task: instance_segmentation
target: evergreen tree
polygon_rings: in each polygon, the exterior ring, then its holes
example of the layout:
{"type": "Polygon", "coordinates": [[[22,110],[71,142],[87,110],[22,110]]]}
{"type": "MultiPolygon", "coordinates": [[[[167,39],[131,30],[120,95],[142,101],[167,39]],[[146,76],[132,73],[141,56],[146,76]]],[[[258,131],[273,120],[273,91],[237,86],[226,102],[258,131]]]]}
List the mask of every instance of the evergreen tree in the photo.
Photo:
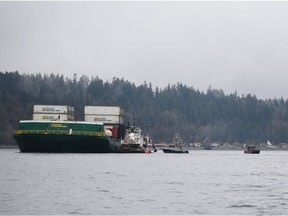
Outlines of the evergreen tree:
{"type": "Polygon", "coordinates": [[[282,98],[278,99],[258,100],[256,96],[251,94],[239,96],[235,93],[227,95],[221,90],[208,88],[206,94],[180,83],[168,84],[163,90],[156,86],[154,91],[151,83],[144,82],[138,86],[126,80],[113,77],[111,82],[102,80],[97,76],[90,79],[86,76],[82,76],[78,79],[77,73],[70,79],[58,74],[37,74],[33,75],[25,74],[21,75],[17,72],[0,72],[0,122],[0,145],[15,144],[11,134],[16,128],[20,119],[32,119],[33,104],[70,105],[75,107],[75,120],[84,120],[84,105],[107,106],[119,106],[125,109],[125,119],[126,123],[135,119],[144,130],[149,124],[149,133],[155,142],[169,142],[175,132],[179,132],[186,142],[202,142],[207,139],[213,142],[265,142],[268,138],[275,143],[288,143],[288,101],[282,98]]]}

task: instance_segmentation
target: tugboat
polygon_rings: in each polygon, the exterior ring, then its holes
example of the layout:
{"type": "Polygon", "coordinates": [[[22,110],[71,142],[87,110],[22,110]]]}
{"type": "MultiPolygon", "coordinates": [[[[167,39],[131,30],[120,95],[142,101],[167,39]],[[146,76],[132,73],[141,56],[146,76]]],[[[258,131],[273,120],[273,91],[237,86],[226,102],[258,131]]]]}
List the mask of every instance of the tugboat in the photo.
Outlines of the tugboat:
{"type": "Polygon", "coordinates": [[[182,140],[179,134],[177,133],[176,133],[173,139],[173,143],[172,144],[167,147],[169,148],[162,148],[163,152],[166,153],[189,153],[189,151],[185,149],[185,145],[182,140]]]}
{"type": "Polygon", "coordinates": [[[123,140],[121,140],[121,146],[117,149],[116,153],[145,153],[146,147],[145,149],[144,141],[141,128],[138,126],[133,125],[135,124],[130,125],[129,122],[125,132],[125,136],[123,140]]]}
{"type": "Polygon", "coordinates": [[[246,154],[259,154],[260,152],[260,150],[255,147],[257,146],[253,145],[249,145],[248,147],[247,145],[247,149],[243,152],[246,154]]]}

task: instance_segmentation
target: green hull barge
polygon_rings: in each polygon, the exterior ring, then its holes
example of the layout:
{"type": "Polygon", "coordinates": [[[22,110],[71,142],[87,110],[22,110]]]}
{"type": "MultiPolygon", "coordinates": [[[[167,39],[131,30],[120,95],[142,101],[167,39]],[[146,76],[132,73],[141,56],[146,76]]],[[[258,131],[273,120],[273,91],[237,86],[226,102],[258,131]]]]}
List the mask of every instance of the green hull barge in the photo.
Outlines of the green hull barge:
{"type": "Polygon", "coordinates": [[[55,153],[112,153],[117,151],[121,144],[119,140],[113,139],[105,129],[103,123],[99,123],[78,121],[45,121],[23,120],[19,122],[19,129],[13,132],[13,136],[18,145],[20,152],[32,152],[55,153]]]}

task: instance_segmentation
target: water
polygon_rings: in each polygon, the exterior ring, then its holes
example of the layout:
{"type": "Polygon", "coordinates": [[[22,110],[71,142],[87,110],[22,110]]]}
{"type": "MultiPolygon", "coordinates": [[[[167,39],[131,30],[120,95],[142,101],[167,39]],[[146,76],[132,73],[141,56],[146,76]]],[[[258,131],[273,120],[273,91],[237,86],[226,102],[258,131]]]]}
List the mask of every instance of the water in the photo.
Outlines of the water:
{"type": "Polygon", "coordinates": [[[258,155],[245,154],[241,151],[192,151],[188,154],[164,154],[161,150],[154,154],[37,154],[21,153],[16,149],[11,150],[0,150],[0,214],[27,214],[31,215],[48,214],[107,214],[111,215],[116,214],[128,215],[145,214],[161,215],[174,214],[206,214],[230,215],[234,214],[279,215],[288,213],[288,166],[287,162],[288,152],[284,151],[263,151],[258,155]]]}

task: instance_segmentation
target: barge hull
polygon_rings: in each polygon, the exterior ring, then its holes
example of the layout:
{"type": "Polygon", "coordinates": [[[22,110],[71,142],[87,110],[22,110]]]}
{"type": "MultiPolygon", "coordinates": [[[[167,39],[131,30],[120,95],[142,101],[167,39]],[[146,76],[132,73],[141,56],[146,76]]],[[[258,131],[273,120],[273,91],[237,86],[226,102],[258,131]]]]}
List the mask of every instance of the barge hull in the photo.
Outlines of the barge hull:
{"type": "Polygon", "coordinates": [[[106,137],[84,136],[78,135],[80,136],[74,135],[73,136],[67,135],[61,135],[49,134],[45,135],[33,134],[14,134],[14,137],[18,145],[20,152],[32,152],[55,153],[112,153],[116,151],[117,147],[120,143],[118,144],[113,140],[106,137]]]}

